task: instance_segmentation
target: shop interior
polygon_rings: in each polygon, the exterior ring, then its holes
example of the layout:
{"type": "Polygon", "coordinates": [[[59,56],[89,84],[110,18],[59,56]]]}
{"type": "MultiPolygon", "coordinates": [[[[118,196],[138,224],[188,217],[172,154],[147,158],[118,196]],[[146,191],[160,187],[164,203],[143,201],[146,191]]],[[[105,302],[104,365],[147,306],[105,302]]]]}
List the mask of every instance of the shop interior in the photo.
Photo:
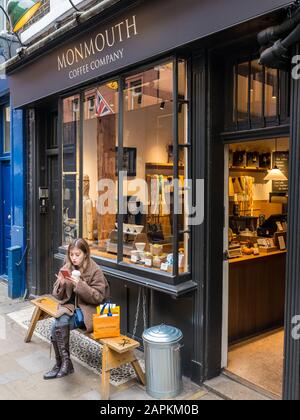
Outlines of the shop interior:
{"type": "Polygon", "coordinates": [[[273,396],[281,397],[282,390],[284,335],[284,316],[287,240],[289,138],[275,138],[263,140],[230,144],[226,146],[226,187],[225,206],[227,210],[226,243],[225,247],[228,259],[224,264],[224,283],[227,287],[228,293],[225,303],[228,316],[228,344],[227,373],[265,391],[273,396]]]}

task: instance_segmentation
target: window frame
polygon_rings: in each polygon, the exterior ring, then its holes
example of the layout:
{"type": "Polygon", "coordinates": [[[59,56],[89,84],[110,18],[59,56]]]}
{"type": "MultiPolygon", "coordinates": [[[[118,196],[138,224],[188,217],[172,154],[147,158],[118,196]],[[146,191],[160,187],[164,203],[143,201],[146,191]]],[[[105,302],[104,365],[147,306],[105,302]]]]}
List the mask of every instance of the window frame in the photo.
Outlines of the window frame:
{"type": "MultiPolygon", "coordinates": [[[[175,117],[173,120],[174,179],[178,178],[179,172],[178,162],[179,160],[179,148],[188,148],[188,173],[189,179],[192,179],[193,170],[192,165],[192,149],[193,147],[191,135],[192,131],[191,126],[192,122],[191,101],[191,60],[183,56],[172,55],[137,67],[124,73],[120,73],[114,77],[101,78],[90,84],[86,84],[80,88],[74,89],[59,97],[59,124],[60,128],[59,149],[61,165],[63,170],[63,101],[68,98],[76,95],[80,95],[80,114],[79,163],[79,177],[80,181],[79,190],[79,203],[82,202],[83,192],[83,152],[84,146],[83,136],[84,114],[84,95],[87,90],[95,88],[101,85],[113,82],[118,82],[119,88],[118,145],[118,152],[117,156],[118,168],[122,168],[124,149],[123,145],[124,105],[124,97],[123,92],[125,88],[125,80],[137,74],[151,69],[156,66],[171,62],[173,63],[173,79],[174,87],[173,114],[175,117]],[[179,145],[178,112],[180,101],[184,106],[188,106],[187,119],[187,143],[183,145],[179,145]],[[185,60],[186,64],[186,68],[187,98],[183,101],[178,97],[178,67],[180,60],[185,60]]],[[[192,279],[193,271],[193,258],[192,254],[193,232],[192,226],[185,232],[178,232],[178,221],[179,215],[174,215],[173,226],[173,249],[178,249],[179,237],[181,233],[189,233],[188,260],[189,271],[184,273],[179,273],[178,262],[178,253],[173,251],[174,257],[173,273],[158,271],[142,266],[138,266],[129,264],[123,260],[123,233],[121,229],[118,229],[118,253],[116,259],[110,259],[91,254],[92,259],[99,264],[111,269],[120,271],[141,277],[146,277],[152,280],[168,284],[175,285],[183,283],[192,279]]],[[[81,205],[79,205],[79,235],[82,236],[82,226],[83,210],[81,205]]],[[[118,209],[119,207],[120,197],[122,197],[122,182],[118,182],[118,209]]],[[[123,222],[123,215],[118,212],[117,217],[119,227],[123,222]]],[[[59,248],[59,252],[66,254],[67,245],[63,245],[59,248]]]]}
{"type": "Polygon", "coordinates": [[[11,132],[12,112],[11,107],[9,102],[2,102],[4,103],[0,103],[0,116],[1,120],[0,125],[1,134],[0,139],[0,158],[6,159],[10,157],[12,152],[11,132]],[[10,115],[10,120],[9,141],[9,150],[5,150],[6,126],[5,128],[5,115],[7,107],[9,109],[10,115]]]}
{"type": "Polygon", "coordinates": [[[252,61],[256,60],[260,57],[257,53],[251,54],[235,56],[228,60],[228,64],[226,69],[227,93],[225,97],[229,98],[228,105],[224,108],[226,109],[224,125],[225,132],[234,132],[258,129],[263,128],[267,128],[289,124],[290,119],[289,114],[290,105],[288,100],[286,100],[285,92],[288,91],[290,84],[290,80],[289,73],[283,71],[277,70],[278,74],[277,79],[277,108],[276,115],[267,117],[265,111],[266,71],[266,67],[263,66],[262,113],[260,117],[251,117],[251,103],[250,98],[252,61]],[[248,62],[248,104],[247,119],[244,121],[238,121],[238,109],[237,105],[238,91],[237,87],[238,67],[239,65],[248,62]]]}

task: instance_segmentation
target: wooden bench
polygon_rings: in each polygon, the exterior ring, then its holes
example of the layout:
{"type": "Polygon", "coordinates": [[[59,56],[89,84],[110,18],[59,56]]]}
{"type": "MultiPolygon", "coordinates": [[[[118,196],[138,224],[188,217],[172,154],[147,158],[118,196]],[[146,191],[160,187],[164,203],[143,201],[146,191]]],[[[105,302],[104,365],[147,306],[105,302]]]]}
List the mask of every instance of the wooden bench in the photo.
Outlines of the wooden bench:
{"type": "MultiPolygon", "coordinates": [[[[109,400],[110,394],[110,376],[111,370],[119,367],[125,364],[131,364],[140,382],[145,386],[145,377],[138,360],[133,351],[141,345],[138,342],[126,336],[121,335],[120,337],[102,339],[98,340],[94,339],[93,334],[87,334],[80,330],[78,331],[103,345],[102,362],[102,375],[101,396],[103,400],[109,400]]],[[[44,296],[30,302],[36,306],[24,341],[28,344],[31,340],[38,321],[51,317],[57,318],[57,307],[58,303],[52,296],[44,296]]]]}

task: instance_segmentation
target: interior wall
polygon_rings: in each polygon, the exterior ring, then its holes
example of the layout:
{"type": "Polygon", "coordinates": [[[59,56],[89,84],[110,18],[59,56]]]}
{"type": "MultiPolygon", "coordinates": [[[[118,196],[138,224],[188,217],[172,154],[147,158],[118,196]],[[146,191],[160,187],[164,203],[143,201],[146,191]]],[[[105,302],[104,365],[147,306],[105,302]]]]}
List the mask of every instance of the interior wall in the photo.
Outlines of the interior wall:
{"type": "MultiPolygon", "coordinates": [[[[130,181],[136,178],[146,180],[146,174],[145,169],[146,163],[157,163],[164,164],[168,163],[168,145],[173,145],[173,124],[172,103],[166,103],[163,110],[157,105],[149,107],[144,107],[131,111],[126,112],[124,124],[124,137],[123,142],[125,147],[137,149],[137,174],[135,178],[128,177],[128,186],[124,184],[124,194],[133,195],[137,195],[144,204],[147,200],[144,190],[137,193],[134,185],[130,186],[130,181]]],[[[97,163],[97,119],[93,118],[84,121],[84,151],[83,155],[84,175],[89,175],[90,179],[90,196],[95,204],[98,196],[97,189],[98,176],[97,163]]]]}
{"type": "MultiPolygon", "coordinates": [[[[283,210],[282,204],[276,203],[269,203],[269,195],[272,191],[272,181],[265,181],[264,178],[267,174],[263,172],[257,172],[246,173],[241,167],[241,171],[235,171],[233,175],[237,177],[245,175],[253,177],[255,181],[253,189],[254,201],[254,207],[259,210],[254,211],[254,216],[259,216],[262,212],[267,218],[273,214],[280,214],[283,210]]],[[[282,152],[289,151],[289,138],[279,138],[277,141],[277,149],[275,149],[275,139],[255,141],[231,144],[229,147],[231,151],[235,152],[236,151],[256,152],[265,153],[270,152],[272,156],[275,151],[282,152]]]]}

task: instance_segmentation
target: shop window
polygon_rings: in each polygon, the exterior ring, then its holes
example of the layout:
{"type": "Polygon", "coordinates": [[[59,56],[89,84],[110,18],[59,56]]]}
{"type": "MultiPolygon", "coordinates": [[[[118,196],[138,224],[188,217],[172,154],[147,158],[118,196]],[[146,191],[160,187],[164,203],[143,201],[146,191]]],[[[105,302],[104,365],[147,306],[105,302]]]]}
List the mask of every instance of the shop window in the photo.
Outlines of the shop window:
{"type": "Polygon", "coordinates": [[[3,135],[4,143],[3,152],[6,153],[10,153],[11,149],[11,142],[10,131],[11,121],[11,117],[10,112],[11,114],[11,110],[10,106],[6,106],[3,110],[3,135]]]}
{"type": "Polygon", "coordinates": [[[276,117],[277,113],[277,109],[279,98],[279,74],[278,70],[272,69],[266,69],[265,72],[265,117],[276,117]]]}
{"type": "Polygon", "coordinates": [[[63,203],[63,244],[68,244],[79,236],[79,197],[80,193],[79,188],[80,176],[79,153],[80,127],[80,96],[73,96],[63,100],[63,134],[62,151],[63,183],[63,195],[62,199],[63,203]]]}
{"type": "Polygon", "coordinates": [[[189,109],[186,62],[173,60],[126,77],[122,77],[86,90],[81,96],[82,106],[78,95],[64,100],[63,142],[64,192],[64,245],[80,233],[89,243],[92,255],[113,263],[169,276],[175,276],[190,272],[190,233],[186,211],[190,192],[186,181],[191,178],[190,168],[191,150],[188,119],[189,109]],[[82,117],[82,169],[79,165],[79,125],[82,117]],[[80,201],[80,223],[78,207],[80,201]],[[80,200],[78,191],[82,191],[80,200]]]}
{"type": "Polygon", "coordinates": [[[250,86],[250,116],[251,120],[261,119],[263,114],[263,79],[263,67],[260,65],[258,60],[252,60],[251,63],[250,86]]]}
{"type": "Polygon", "coordinates": [[[237,90],[236,88],[237,96],[237,107],[238,121],[247,121],[248,117],[248,105],[249,99],[248,95],[249,91],[249,81],[248,77],[249,73],[249,64],[247,61],[246,63],[242,63],[238,65],[237,74],[237,90]]]}
{"type": "Polygon", "coordinates": [[[266,68],[260,65],[258,59],[251,59],[236,63],[233,67],[233,81],[231,94],[233,107],[233,121],[226,121],[226,127],[230,130],[234,129],[243,130],[281,124],[287,122],[289,115],[288,92],[288,86],[289,76],[287,73],[276,70],[266,68]]]}
{"type": "Polygon", "coordinates": [[[83,147],[83,187],[82,210],[82,236],[90,245],[92,254],[115,260],[118,252],[117,209],[117,171],[118,123],[118,82],[114,81],[94,88],[85,92],[84,97],[83,147]],[[109,192],[112,208],[107,208],[107,211],[102,211],[105,205],[110,206],[104,197],[109,192]],[[107,192],[110,186],[111,191],[107,192]]]}
{"type": "Polygon", "coordinates": [[[178,64],[178,87],[174,87],[174,62],[169,62],[150,69],[135,76],[133,81],[132,76],[126,79],[123,94],[124,111],[123,120],[123,157],[126,164],[127,178],[123,185],[122,195],[127,212],[123,219],[123,230],[124,234],[123,247],[124,261],[130,264],[138,264],[155,270],[168,272],[172,274],[187,271],[188,236],[185,239],[184,194],[184,182],[187,169],[187,149],[179,146],[187,145],[187,128],[186,85],[185,62],[178,64]],[[174,151],[174,119],[178,125],[178,142],[174,151]],[[176,116],[174,112],[175,91],[178,90],[178,110],[176,116]],[[181,207],[179,213],[175,215],[175,207],[178,203],[181,207]],[[131,166],[136,155],[135,171],[131,166]],[[175,188],[175,183],[178,178],[179,188],[175,188]]]}

